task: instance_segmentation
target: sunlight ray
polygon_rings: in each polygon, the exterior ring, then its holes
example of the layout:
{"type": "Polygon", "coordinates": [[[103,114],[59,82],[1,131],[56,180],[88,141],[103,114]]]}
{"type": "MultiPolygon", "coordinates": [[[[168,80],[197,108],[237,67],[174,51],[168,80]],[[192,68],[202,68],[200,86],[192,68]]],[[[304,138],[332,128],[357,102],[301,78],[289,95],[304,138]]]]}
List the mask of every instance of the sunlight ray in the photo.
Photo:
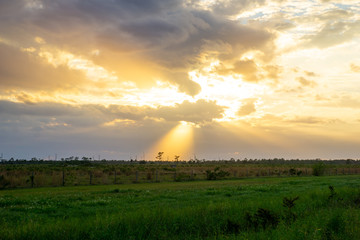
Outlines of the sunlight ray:
{"type": "Polygon", "coordinates": [[[156,143],[146,152],[151,155],[151,160],[155,160],[155,155],[156,157],[158,152],[164,152],[162,160],[166,160],[173,161],[175,155],[179,155],[181,160],[187,159],[192,154],[193,142],[193,128],[192,124],[187,122],[181,121],[177,126],[172,129],[156,143]]]}

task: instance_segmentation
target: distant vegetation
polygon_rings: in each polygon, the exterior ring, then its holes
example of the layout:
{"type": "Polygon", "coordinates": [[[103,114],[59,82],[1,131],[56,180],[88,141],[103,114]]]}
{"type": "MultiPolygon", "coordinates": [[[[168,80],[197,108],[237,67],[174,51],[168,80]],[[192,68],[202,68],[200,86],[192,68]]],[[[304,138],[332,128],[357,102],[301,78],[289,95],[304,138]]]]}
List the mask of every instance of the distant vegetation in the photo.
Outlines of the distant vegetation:
{"type": "MultiPolygon", "coordinates": [[[[185,161],[162,161],[163,152],[159,152],[157,156],[158,161],[132,160],[134,161],[121,161],[107,160],[95,161],[85,157],[70,157],[60,161],[49,161],[34,159],[29,161],[21,160],[2,161],[0,164],[0,188],[14,188],[54,186],[93,185],[125,184],[130,183],[176,181],[188,181],[230,179],[261,177],[267,177],[290,176],[297,177],[306,176],[339,175],[360,174],[360,161],[356,160],[334,160],[330,161],[314,160],[255,159],[212,161],[195,160],[185,161]]],[[[180,159],[177,154],[174,159],[180,159]]]]}

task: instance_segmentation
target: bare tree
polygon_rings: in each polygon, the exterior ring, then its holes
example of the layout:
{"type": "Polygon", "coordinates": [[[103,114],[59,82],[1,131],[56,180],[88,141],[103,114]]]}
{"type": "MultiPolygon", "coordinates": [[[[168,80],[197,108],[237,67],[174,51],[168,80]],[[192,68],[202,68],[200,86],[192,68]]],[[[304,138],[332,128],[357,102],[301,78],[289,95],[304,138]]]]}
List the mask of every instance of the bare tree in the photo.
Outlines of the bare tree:
{"type": "Polygon", "coordinates": [[[156,158],[157,159],[160,161],[162,160],[162,155],[163,157],[164,152],[158,152],[158,154],[156,158]]]}

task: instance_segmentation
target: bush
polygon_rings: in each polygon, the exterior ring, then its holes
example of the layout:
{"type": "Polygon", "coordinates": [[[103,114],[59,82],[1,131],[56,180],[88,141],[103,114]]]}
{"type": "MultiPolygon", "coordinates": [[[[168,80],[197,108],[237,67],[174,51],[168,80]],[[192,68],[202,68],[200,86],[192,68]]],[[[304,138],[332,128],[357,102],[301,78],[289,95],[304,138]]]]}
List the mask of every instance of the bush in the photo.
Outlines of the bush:
{"type": "Polygon", "coordinates": [[[313,165],[313,175],[316,176],[320,176],[324,175],[325,171],[325,167],[324,163],[320,162],[320,163],[313,165]]]}
{"type": "Polygon", "coordinates": [[[221,179],[225,178],[225,177],[230,175],[230,173],[226,171],[224,171],[219,169],[221,168],[217,167],[213,170],[215,171],[207,170],[206,172],[207,180],[214,180],[221,179]]]}
{"type": "Polygon", "coordinates": [[[6,176],[0,175],[0,189],[6,188],[9,184],[10,186],[10,182],[4,177],[6,176]]]}
{"type": "Polygon", "coordinates": [[[295,213],[293,213],[292,209],[295,205],[295,201],[299,199],[299,196],[292,198],[283,197],[283,207],[287,208],[286,214],[284,218],[288,224],[296,220],[297,217],[295,213]]]}
{"type": "Polygon", "coordinates": [[[260,207],[254,215],[252,215],[247,212],[245,216],[245,220],[248,228],[253,228],[258,229],[258,227],[262,227],[264,230],[269,227],[274,228],[276,228],[279,223],[280,219],[278,215],[274,213],[267,209],[261,208],[260,207]]]}

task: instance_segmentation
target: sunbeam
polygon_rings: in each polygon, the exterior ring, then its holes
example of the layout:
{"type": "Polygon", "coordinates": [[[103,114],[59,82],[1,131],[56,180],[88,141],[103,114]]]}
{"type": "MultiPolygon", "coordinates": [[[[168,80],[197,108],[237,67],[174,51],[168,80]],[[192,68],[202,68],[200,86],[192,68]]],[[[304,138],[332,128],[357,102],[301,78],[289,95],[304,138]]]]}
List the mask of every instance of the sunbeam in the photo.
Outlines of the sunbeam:
{"type": "Polygon", "coordinates": [[[187,122],[181,121],[177,126],[172,129],[163,137],[147,151],[154,160],[158,152],[164,152],[162,160],[174,161],[175,154],[176,155],[180,156],[180,160],[188,159],[188,157],[192,154],[193,142],[193,128],[192,124],[187,122]]]}

